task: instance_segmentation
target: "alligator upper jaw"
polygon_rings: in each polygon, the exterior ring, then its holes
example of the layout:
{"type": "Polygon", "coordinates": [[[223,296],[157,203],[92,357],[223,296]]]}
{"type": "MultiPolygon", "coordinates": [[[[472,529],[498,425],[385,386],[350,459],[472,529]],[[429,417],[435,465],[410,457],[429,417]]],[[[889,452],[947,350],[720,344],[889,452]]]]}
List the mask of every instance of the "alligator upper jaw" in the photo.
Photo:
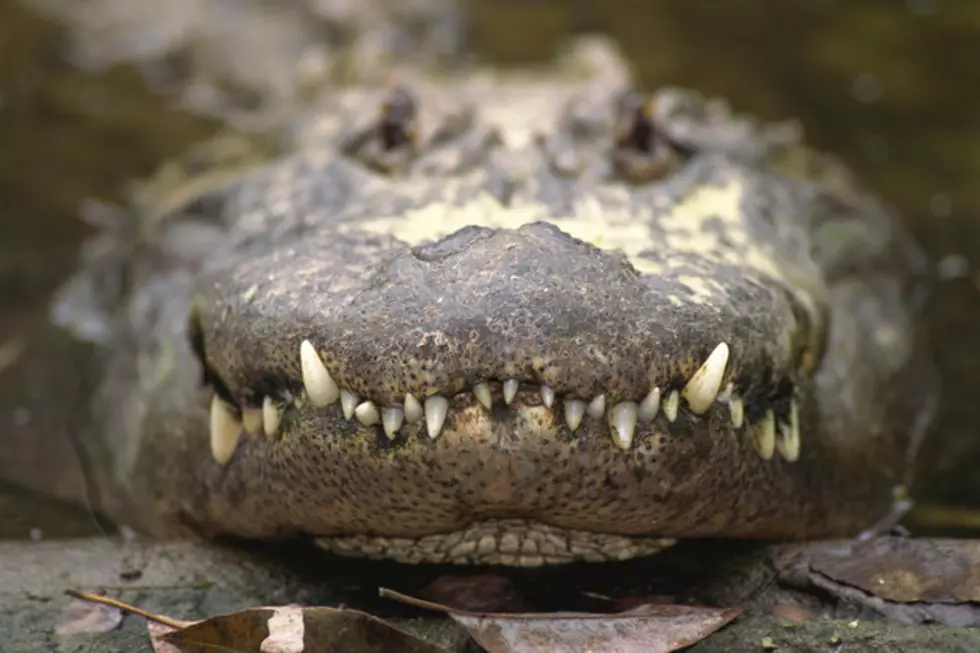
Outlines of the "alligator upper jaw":
{"type": "MultiPolygon", "coordinates": [[[[574,431],[584,416],[608,416],[614,443],[629,449],[637,422],[650,421],[660,408],[672,419],[680,407],[701,415],[720,397],[731,405],[733,422],[763,421],[772,414],[790,423],[790,402],[801,371],[800,341],[807,341],[792,297],[777,283],[764,283],[732,266],[716,263],[709,277],[694,277],[695,260],[677,264],[680,274],[640,275],[622,256],[574,239],[552,224],[532,223],[515,230],[466,228],[426,247],[393,249],[362,279],[345,278],[330,261],[344,248],[367,247],[353,239],[308,238],[289,247],[289,264],[274,254],[249,258],[219,273],[220,282],[206,276],[194,306],[199,349],[221,399],[212,414],[212,432],[245,420],[246,429],[276,431],[282,419],[282,408],[298,397],[318,408],[338,403],[346,418],[378,426],[394,439],[403,422],[425,418],[430,438],[438,435],[449,411],[449,397],[470,391],[489,409],[496,400],[509,405],[519,386],[540,388],[542,401],[564,412],[566,425],[574,431]],[[699,297],[691,288],[715,290],[699,297]]],[[[234,448],[227,444],[216,457],[226,458],[234,448]]]]}

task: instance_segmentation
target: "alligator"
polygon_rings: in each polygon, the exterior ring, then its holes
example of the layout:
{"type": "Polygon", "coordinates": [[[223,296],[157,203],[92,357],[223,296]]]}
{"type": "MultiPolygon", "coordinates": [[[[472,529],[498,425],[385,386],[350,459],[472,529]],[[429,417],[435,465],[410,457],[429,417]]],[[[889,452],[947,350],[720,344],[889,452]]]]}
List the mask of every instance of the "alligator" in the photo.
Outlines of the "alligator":
{"type": "Polygon", "coordinates": [[[920,318],[931,283],[928,261],[885,204],[856,182],[841,163],[808,147],[795,123],[771,124],[735,113],[723,102],[680,88],[640,91],[619,54],[599,41],[582,41],[557,63],[542,71],[482,70],[441,74],[405,68],[376,86],[335,88],[289,129],[279,154],[261,165],[200,176],[155,208],[133,206],[130,219],[89,244],[84,268],[61,290],[54,313],[59,324],[94,342],[102,365],[91,413],[103,448],[112,453],[106,481],[130,507],[129,523],[145,531],[263,539],[308,536],[331,552],[406,562],[528,566],[621,560],[657,552],[678,539],[707,537],[788,540],[856,535],[891,513],[897,489],[905,486],[936,395],[933,364],[920,318]]]}

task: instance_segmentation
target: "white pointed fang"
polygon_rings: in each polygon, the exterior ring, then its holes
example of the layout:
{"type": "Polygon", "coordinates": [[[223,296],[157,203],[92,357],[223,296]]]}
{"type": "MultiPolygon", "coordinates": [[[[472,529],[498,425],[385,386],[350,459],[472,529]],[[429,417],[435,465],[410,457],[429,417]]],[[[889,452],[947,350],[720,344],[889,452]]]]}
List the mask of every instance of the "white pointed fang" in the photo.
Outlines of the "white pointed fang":
{"type": "Polygon", "coordinates": [[[662,406],[663,411],[665,416],[669,422],[674,422],[678,416],[679,404],[679,394],[677,390],[672,390],[668,395],[662,406]]]}
{"type": "Polygon", "coordinates": [[[584,401],[571,399],[564,400],[564,412],[566,424],[572,432],[578,429],[585,414],[586,410],[586,405],[584,401]]]}
{"type": "Polygon", "coordinates": [[[476,384],[473,388],[473,393],[481,404],[488,410],[492,410],[492,396],[490,388],[487,383],[482,382],[476,384]]]}
{"type": "Polygon", "coordinates": [[[340,393],[340,398],[342,409],[345,419],[350,420],[353,418],[357,406],[360,402],[358,397],[354,393],[347,390],[342,390],[340,393]]]}
{"type": "Polygon", "coordinates": [[[744,402],[740,397],[733,395],[729,400],[729,407],[731,422],[735,428],[741,428],[744,422],[744,402]]]}
{"type": "Polygon", "coordinates": [[[426,399],[425,404],[425,413],[427,430],[431,439],[437,438],[440,434],[448,414],[449,403],[447,399],[441,396],[435,395],[426,399]]]}
{"type": "Polygon", "coordinates": [[[771,459],[773,455],[775,447],[775,418],[772,410],[767,410],[764,417],[761,422],[750,427],[749,431],[752,442],[757,452],[762,459],[767,461],[771,459]]]}
{"type": "Polygon", "coordinates": [[[406,421],[410,423],[416,423],[424,417],[424,411],[422,406],[416,398],[411,393],[407,393],[405,397],[404,406],[404,413],[406,421]]]}
{"type": "Polygon", "coordinates": [[[310,341],[305,340],[301,343],[300,350],[301,368],[304,386],[312,404],[317,407],[323,407],[335,402],[340,395],[340,391],[310,341]]]}
{"type": "Polygon", "coordinates": [[[591,418],[595,419],[599,419],[605,414],[605,394],[598,394],[587,406],[586,411],[591,418]]]}
{"type": "Polygon", "coordinates": [[[274,436],[280,424],[281,419],[281,415],[278,408],[270,396],[265,396],[263,400],[262,413],[263,428],[267,437],[274,436]]]}
{"type": "Polygon", "coordinates": [[[789,462],[796,462],[799,458],[801,441],[800,436],[798,412],[797,402],[793,400],[790,405],[790,420],[788,424],[780,423],[780,437],[776,442],[776,448],[784,459],[789,462]]]}
{"type": "Polygon", "coordinates": [[[613,442],[621,449],[628,450],[631,446],[637,422],[638,412],[638,405],[634,402],[622,402],[612,407],[609,414],[609,420],[613,442]]]}
{"type": "Polygon", "coordinates": [[[376,424],[380,421],[380,415],[377,407],[372,401],[366,401],[356,406],[354,413],[359,422],[365,426],[372,426],[376,424]]]}
{"type": "Polygon", "coordinates": [[[404,418],[404,413],[402,409],[395,407],[386,407],[382,409],[382,421],[384,432],[389,439],[394,439],[402,425],[404,418]]]}
{"type": "Polygon", "coordinates": [[[238,445],[242,431],[242,425],[227,404],[215,394],[212,399],[210,410],[210,445],[213,458],[219,464],[223,465],[232,457],[238,445]]]}
{"type": "Polygon", "coordinates": [[[719,392],[729,357],[729,346],[723,342],[718,344],[683,389],[683,394],[692,412],[700,415],[707,411],[716,398],[719,392]]]}
{"type": "Polygon", "coordinates": [[[659,412],[661,400],[661,392],[659,387],[654,387],[643,400],[639,405],[638,414],[638,419],[642,422],[647,423],[653,421],[659,412]]]}
{"type": "Polygon", "coordinates": [[[519,386],[519,380],[512,378],[505,380],[503,387],[503,395],[505,403],[508,405],[513,401],[519,386]]]}
{"type": "Polygon", "coordinates": [[[546,407],[552,407],[555,401],[556,395],[555,391],[551,388],[547,386],[542,385],[540,391],[541,397],[543,402],[546,407]]]}
{"type": "Polygon", "coordinates": [[[250,435],[256,435],[261,434],[263,427],[263,418],[261,408],[243,408],[242,413],[242,421],[245,431],[250,435]]]}

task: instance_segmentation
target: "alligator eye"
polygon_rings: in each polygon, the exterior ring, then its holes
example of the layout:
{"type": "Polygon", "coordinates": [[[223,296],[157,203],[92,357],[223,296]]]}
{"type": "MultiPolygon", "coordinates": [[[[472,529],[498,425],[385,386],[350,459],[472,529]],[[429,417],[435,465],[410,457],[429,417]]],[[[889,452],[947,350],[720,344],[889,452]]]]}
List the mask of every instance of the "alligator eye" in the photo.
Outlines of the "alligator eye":
{"type": "Polygon", "coordinates": [[[629,93],[624,96],[619,106],[614,135],[613,162],[617,173],[632,182],[643,183],[662,177],[677,160],[677,154],[671,144],[655,123],[655,101],[638,93],[629,93]]]}
{"type": "Polygon", "coordinates": [[[406,148],[413,148],[417,141],[418,130],[417,125],[418,116],[416,100],[405,88],[395,88],[381,103],[381,114],[377,128],[377,135],[384,151],[389,152],[406,148]]]}

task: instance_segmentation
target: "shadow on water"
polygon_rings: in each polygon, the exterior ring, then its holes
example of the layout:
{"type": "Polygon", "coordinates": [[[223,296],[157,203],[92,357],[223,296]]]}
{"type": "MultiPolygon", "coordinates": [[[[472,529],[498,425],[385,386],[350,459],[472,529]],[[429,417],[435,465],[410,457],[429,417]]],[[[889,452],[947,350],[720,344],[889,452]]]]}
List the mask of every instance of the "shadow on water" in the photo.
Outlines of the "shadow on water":
{"type": "MultiPolygon", "coordinates": [[[[682,84],[728,97],[737,108],[771,119],[800,118],[813,144],[841,155],[876,189],[901,209],[911,227],[953,280],[943,282],[930,314],[946,389],[935,431],[922,455],[924,480],[918,494],[926,503],[945,504],[947,509],[921,512],[921,524],[972,523],[977,513],[954,509],[980,506],[979,444],[980,403],[972,399],[980,371],[980,275],[973,267],[980,263],[980,123],[976,112],[980,96],[980,5],[974,2],[941,3],[931,0],[802,3],[786,0],[716,3],[664,0],[504,2],[500,0],[470,0],[462,2],[472,13],[471,37],[484,55],[501,63],[518,64],[549,57],[569,34],[587,29],[603,30],[618,39],[646,85],[682,84]]],[[[80,204],[90,198],[121,200],[127,180],[147,175],[160,161],[176,156],[220,127],[217,120],[182,110],[147,87],[146,67],[120,64],[86,72],[68,62],[64,25],[27,10],[20,1],[0,4],[0,349],[36,321],[48,294],[74,266],[84,227],[77,218],[80,204]]]]}

